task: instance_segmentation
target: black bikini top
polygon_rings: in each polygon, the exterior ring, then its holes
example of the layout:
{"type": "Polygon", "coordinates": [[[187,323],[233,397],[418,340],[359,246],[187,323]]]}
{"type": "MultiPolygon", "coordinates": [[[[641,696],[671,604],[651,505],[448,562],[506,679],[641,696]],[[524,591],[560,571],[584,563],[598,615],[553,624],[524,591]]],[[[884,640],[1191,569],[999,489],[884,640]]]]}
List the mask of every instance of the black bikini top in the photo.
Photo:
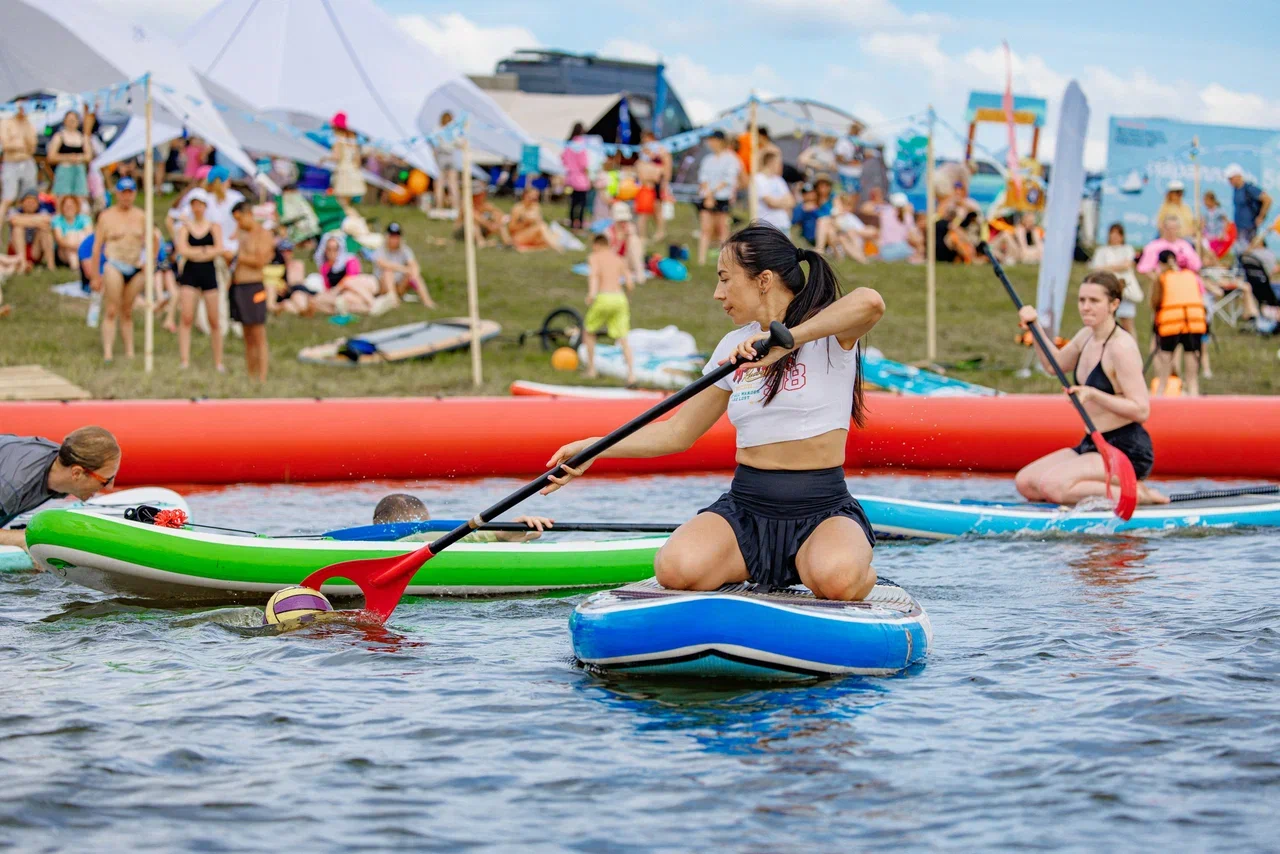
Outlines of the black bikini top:
{"type": "MultiPolygon", "coordinates": [[[[1103,369],[1103,359],[1106,345],[1119,327],[1117,323],[1104,341],[1100,352],[1098,362],[1085,380],[1084,385],[1095,388],[1101,392],[1114,395],[1116,390],[1103,369]]],[[[1073,380],[1075,384],[1080,385],[1077,370],[1073,369],[1073,380]]]]}

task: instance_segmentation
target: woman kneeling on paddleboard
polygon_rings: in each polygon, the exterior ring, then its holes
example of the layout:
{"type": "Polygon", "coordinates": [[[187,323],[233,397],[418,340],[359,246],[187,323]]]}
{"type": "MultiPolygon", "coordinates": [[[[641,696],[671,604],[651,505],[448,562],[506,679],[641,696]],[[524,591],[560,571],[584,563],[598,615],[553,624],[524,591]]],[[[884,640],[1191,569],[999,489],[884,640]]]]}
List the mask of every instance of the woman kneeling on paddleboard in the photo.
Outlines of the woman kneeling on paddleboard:
{"type": "MultiPolygon", "coordinates": [[[[1149,416],[1149,396],[1143,373],[1143,359],[1135,339],[1116,322],[1115,313],[1120,304],[1124,286],[1118,277],[1106,271],[1088,274],[1079,288],[1078,308],[1085,327],[1062,348],[1051,353],[1063,370],[1072,372],[1074,392],[1107,441],[1129,458],[1139,481],[1148,476],[1155,460],[1150,437],[1142,424],[1149,416]],[[1085,373],[1084,383],[1080,384],[1079,373],[1085,373]]],[[[1023,467],[1016,476],[1016,488],[1028,500],[1073,505],[1089,497],[1107,494],[1105,463],[1088,434],[1077,446],[1053,452],[1023,467]]],[[[1140,503],[1157,504],[1168,502],[1168,498],[1140,483],[1137,496],[1140,503]]],[[[1038,318],[1035,307],[1025,306],[1020,311],[1021,325],[1026,328],[1038,318]]],[[[1040,357],[1047,370],[1053,369],[1041,351],[1040,357]]],[[[1045,341],[1053,341],[1047,331],[1045,341]]]]}
{"type": "MultiPolygon", "coordinates": [[[[722,338],[703,373],[729,361],[754,359],[754,343],[768,339],[769,323],[781,320],[794,334],[794,350],[776,349],[689,400],[668,420],[650,424],[603,453],[603,457],[654,457],[685,451],[727,411],[737,433],[737,466],[731,490],[678,529],[655,557],[655,574],[665,588],[681,590],[714,590],[727,583],[749,581],[768,586],[806,585],[820,599],[860,600],[870,592],[877,578],[870,565],[875,538],[861,506],[849,493],[842,471],[851,416],[861,426],[864,414],[859,340],[884,314],[884,302],[875,290],[860,288],[843,297],[833,269],[817,251],[796,248],[781,230],[757,223],[733,235],[720,250],[716,296],[738,328],[722,338]]],[[[549,463],[558,466],[596,440],[588,438],[559,448],[549,463]]],[[[553,480],[550,492],[585,472],[587,464],[553,480]]]]}

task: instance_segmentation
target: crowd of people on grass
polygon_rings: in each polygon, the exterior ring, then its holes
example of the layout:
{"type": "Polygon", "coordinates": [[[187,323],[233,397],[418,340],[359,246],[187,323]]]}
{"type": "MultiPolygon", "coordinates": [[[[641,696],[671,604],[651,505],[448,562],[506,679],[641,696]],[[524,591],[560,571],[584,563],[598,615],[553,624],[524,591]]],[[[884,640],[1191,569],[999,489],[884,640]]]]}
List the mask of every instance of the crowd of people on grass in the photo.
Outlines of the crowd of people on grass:
{"type": "MultiPolygon", "coordinates": [[[[1199,223],[1184,198],[1185,184],[1176,179],[1170,181],[1156,217],[1158,235],[1139,250],[1128,243],[1122,222],[1109,225],[1106,244],[1096,248],[1090,260],[1091,270],[1116,275],[1122,285],[1121,302],[1116,317],[1121,327],[1133,335],[1138,304],[1149,298],[1153,319],[1151,352],[1156,370],[1156,396],[1165,395],[1176,364],[1188,357],[1192,364],[1178,371],[1184,395],[1199,395],[1199,379],[1212,377],[1209,345],[1215,305],[1227,295],[1224,286],[1239,286],[1219,275],[1207,275],[1209,269],[1222,274],[1227,257],[1233,254],[1239,263],[1254,263],[1269,277],[1277,272],[1277,257],[1265,246],[1266,224],[1271,207],[1271,197],[1247,179],[1239,164],[1230,164],[1224,172],[1233,189],[1233,211],[1229,217],[1213,191],[1203,193],[1204,212],[1199,223]]],[[[1274,323],[1280,316],[1274,306],[1260,305],[1249,287],[1241,288],[1245,319],[1262,318],[1274,323]]]]}
{"type": "MultiPolygon", "coordinates": [[[[376,235],[351,203],[366,192],[360,147],[341,113],[333,118],[335,137],[330,195],[337,218],[324,229],[314,200],[307,200],[296,184],[287,185],[279,198],[255,202],[234,186],[230,169],[213,161],[217,154],[195,137],[173,141],[163,159],[157,153],[157,189],[180,191],[159,228],[153,228],[155,311],[164,329],[177,336],[180,369],[190,367],[193,327],[209,335],[214,370],[225,374],[223,339],[229,331],[244,339],[247,375],[262,382],[267,376],[266,318],[272,314],[380,314],[411,298],[431,309],[435,307],[421,270],[398,222],[376,235]],[[314,252],[314,272],[309,273],[300,252],[314,252]]],[[[50,270],[65,267],[77,277],[83,295],[90,296],[89,323],[100,328],[103,361],[113,363],[118,340],[127,359],[135,355],[134,320],[146,308],[143,296],[147,222],[139,199],[142,164],[136,159],[113,164],[103,173],[88,167],[96,153],[92,112],[67,114],[47,142],[43,164],[52,174],[40,174],[34,126],[20,104],[13,114],[0,119],[0,190],[0,281],[42,266],[50,270]]],[[[13,312],[0,293],[0,317],[13,312]]]]}

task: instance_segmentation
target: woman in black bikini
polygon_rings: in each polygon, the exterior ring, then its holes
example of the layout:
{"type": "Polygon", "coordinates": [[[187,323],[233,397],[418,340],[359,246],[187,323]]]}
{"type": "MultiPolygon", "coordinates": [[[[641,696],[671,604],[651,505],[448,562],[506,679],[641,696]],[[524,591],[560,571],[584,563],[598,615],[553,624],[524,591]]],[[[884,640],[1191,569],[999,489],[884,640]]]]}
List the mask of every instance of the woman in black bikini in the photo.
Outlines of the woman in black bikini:
{"type": "MultiPolygon", "coordinates": [[[[1142,424],[1149,416],[1149,396],[1143,373],[1143,357],[1134,339],[1118,325],[1115,318],[1124,286],[1116,276],[1105,271],[1088,274],[1079,288],[1078,308],[1085,327],[1068,343],[1051,354],[1062,368],[1073,373],[1073,389],[1106,440],[1129,458],[1140,481],[1150,473],[1154,459],[1150,437],[1142,424]],[[1083,385],[1078,381],[1081,368],[1087,373],[1083,385]]],[[[1106,473],[1103,460],[1088,435],[1075,447],[1057,450],[1025,466],[1015,477],[1018,491],[1029,500],[1073,505],[1089,497],[1107,494],[1106,473]]],[[[1167,503],[1168,498],[1140,483],[1138,497],[1140,503],[1167,503]]],[[[1019,312],[1023,327],[1038,321],[1035,308],[1027,305],[1019,312]]],[[[1049,370],[1049,363],[1041,352],[1041,360],[1049,370]]]]}
{"type": "Polygon", "coordinates": [[[219,297],[215,261],[223,251],[221,227],[205,217],[209,200],[206,190],[195,188],[188,195],[191,213],[191,219],[182,221],[175,234],[176,253],[186,260],[178,279],[180,287],[180,320],[178,330],[178,339],[181,369],[189,368],[191,341],[191,331],[195,318],[198,300],[204,300],[209,325],[215,368],[220,373],[225,373],[223,362],[223,339],[219,327],[219,297]]]}

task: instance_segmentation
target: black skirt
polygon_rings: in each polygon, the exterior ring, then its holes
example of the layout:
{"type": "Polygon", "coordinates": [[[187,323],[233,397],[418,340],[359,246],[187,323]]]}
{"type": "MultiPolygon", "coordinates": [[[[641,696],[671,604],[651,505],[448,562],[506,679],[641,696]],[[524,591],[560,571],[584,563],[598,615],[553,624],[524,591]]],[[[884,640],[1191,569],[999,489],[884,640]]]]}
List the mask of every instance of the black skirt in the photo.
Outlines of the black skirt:
{"type": "Polygon", "coordinates": [[[700,512],[714,513],[725,519],[733,529],[751,581],[757,584],[782,587],[801,583],[795,563],[796,555],[806,540],[824,520],[835,517],[849,517],[862,528],[870,545],[875,546],[876,540],[869,521],[859,502],[850,495],[841,468],[801,471],[781,471],[763,470],[740,464],[736,469],[730,491],[700,512]]]}
{"type": "MultiPolygon", "coordinates": [[[[1146,478],[1152,470],[1154,461],[1154,452],[1149,434],[1141,424],[1135,422],[1120,427],[1102,434],[1104,440],[1129,458],[1133,466],[1137,479],[1141,480],[1146,478]]],[[[1090,435],[1086,434],[1082,440],[1073,450],[1080,455],[1098,451],[1090,435]]]]}

